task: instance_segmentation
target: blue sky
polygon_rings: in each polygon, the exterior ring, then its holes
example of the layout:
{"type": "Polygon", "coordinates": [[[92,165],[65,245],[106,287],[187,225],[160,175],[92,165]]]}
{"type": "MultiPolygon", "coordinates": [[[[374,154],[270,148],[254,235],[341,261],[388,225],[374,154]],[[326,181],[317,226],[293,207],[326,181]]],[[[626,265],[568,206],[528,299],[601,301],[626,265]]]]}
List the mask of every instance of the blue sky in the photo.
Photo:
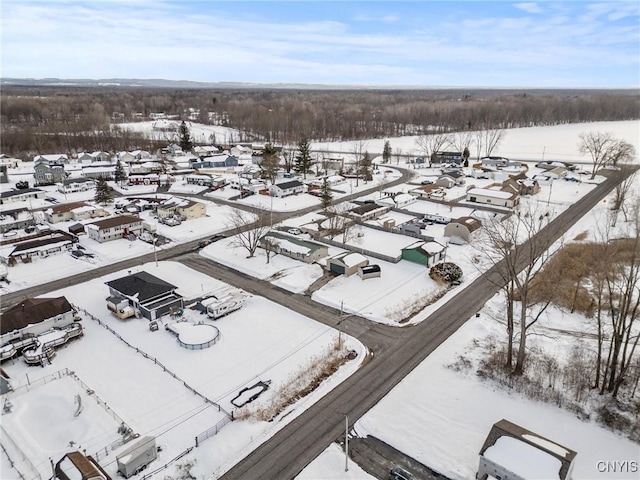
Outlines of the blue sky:
{"type": "Polygon", "coordinates": [[[508,2],[358,1],[189,1],[131,0],[55,1],[1,0],[1,77],[120,78],[158,78],[178,80],[353,85],[463,87],[593,87],[616,88],[640,87],[640,3],[634,0],[593,2],[579,1],[508,2]]]}

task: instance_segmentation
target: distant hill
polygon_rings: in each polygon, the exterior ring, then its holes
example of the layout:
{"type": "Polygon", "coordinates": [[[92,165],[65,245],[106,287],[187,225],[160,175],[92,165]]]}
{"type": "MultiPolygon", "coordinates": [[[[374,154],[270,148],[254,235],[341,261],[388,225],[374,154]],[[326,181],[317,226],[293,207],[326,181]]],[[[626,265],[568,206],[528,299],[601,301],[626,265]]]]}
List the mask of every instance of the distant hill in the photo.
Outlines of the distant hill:
{"type": "Polygon", "coordinates": [[[574,92],[600,92],[615,91],[619,93],[627,93],[636,94],[640,91],[638,88],[622,89],[588,88],[525,88],[521,87],[445,86],[395,85],[351,85],[329,84],[277,83],[225,82],[204,82],[185,80],[147,79],[125,79],[121,78],[99,79],[30,78],[0,78],[0,85],[9,86],[45,86],[54,87],[58,86],[81,87],[171,88],[180,89],[243,89],[322,90],[417,90],[457,91],[461,90],[470,91],[491,91],[495,92],[526,91],[531,93],[540,92],[554,92],[558,94],[570,94],[574,92]]]}

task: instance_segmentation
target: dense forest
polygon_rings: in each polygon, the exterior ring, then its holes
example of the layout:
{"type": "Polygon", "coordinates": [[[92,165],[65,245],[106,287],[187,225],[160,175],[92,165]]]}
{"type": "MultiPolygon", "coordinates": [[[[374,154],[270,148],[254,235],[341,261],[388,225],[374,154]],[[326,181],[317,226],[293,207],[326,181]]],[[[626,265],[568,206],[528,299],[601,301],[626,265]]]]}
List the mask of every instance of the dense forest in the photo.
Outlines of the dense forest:
{"type": "Polygon", "coordinates": [[[629,90],[392,90],[185,89],[113,87],[3,86],[0,107],[1,142],[0,152],[26,159],[37,153],[100,150],[108,151],[158,148],[153,142],[118,127],[118,123],[149,119],[152,113],[161,113],[178,118],[233,127],[243,132],[241,141],[267,141],[279,143],[296,143],[303,134],[312,139],[327,141],[389,137],[469,130],[494,129],[600,121],[636,120],[640,115],[640,93],[637,89],[629,90]]]}

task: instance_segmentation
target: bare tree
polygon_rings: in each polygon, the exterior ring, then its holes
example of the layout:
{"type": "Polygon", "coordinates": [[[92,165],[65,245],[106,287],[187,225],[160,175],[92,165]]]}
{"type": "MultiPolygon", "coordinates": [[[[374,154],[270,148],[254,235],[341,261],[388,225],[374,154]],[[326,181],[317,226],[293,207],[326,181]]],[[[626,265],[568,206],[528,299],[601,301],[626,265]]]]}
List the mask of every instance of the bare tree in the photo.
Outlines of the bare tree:
{"type": "Polygon", "coordinates": [[[270,219],[268,210],[260,206],[256,215],[239,209],[232,209],[227,218],[227,226],[232,229],[233,237],[230,243],[234,246],[244,248],[249,253],[248,258],[253,257],[260,243],[260,239],[270,230],[270,219]]]}
{"type": "Polygon", "coordinates": [[[616,139],[611,133],[605,132],[584,132],[579,135],[579,140],[578,147],[581,154],[588,154],[591,158],[592,166],[591,179],[595,178],[597,171],[611,165],[616,166],[620,163],[631,160],[635,156],[635,151],[634,147],[626,142],[616,139]]]}
{"type": "Polygon", "coordinates": [[[482,246],[481,252],[493,265],[501,280],[501,287],[506,296],[507,332],[507,367],[512,367],[513,343],[517,338],[518,345],[513,374],[523,374],[526,356],[526,341],[530,328],[536,324],[551,303],[555,288],[549,288],[537,275],[544,267],[550,257],[550,253],[546,249],[541,238],[538,234],[548,223],[548,217],[535,204],[527,204],[506,220],[501,221],[497,220],[486,222],[483,226],[486,241],[482,246]],[[519,303],[519,311],[516,317],[515,303],[519,303]]]}
{"type": "Polygon", "coordinates": [[[353,148],[354,161],[354,165],[356,176],[356,188],[359,184],[359,180],[361,173],[361,163],[363,160],[363,156],[366,152],[365,150],[366,146],[365,142],[361,140],[354,143],[353,148]]]}
{"type": "Polygon", "coordinates": [[[449,141],[451,146],[458,152],[462,153],[466,150],[468,151],[473,143],[474,139],[473,137],[473,133],[469,131],[464,131],[460,132],[457,132],[450,134],[449,141]]]}
{"type": "MultiPolygon", "coordinates": [[[[623,168],[615,173],[622,178],[620,180],[616,185],[614,192],[614,200],[611,208],[613,217],[612,222],[613,226],[615,226],[617,218],[619,212],[622,211],[626,222],[629,221],[628,213],[629,209],[629,195],[633,188],[637,171],[633,171],[630,175],[626,168],[623,168]]],[[[637,197],[633,203],[637,203],[637,197]]]]}
{"type": "Polygon", "coordinates": [[[492,152],[496,149],[503,139],[505,135],[505,130],[499,129],[489,129],[482,132],[483,136],[484,154],[486,156],[491,156],[492,152]]]}
{"type": "Polygon", "coordinates": [[[416,140],[416,144],[420,150],[420,151],[424,153],[426,159],[431,163],[433,156],[436,152],[440,151],[447,145],[451,143],[450,138],[450,134],[442,132],[440,133],[436,133],[429,135],[421,135],[416,140]]]}
{"type": "Polygon", "coordinates": [[[348,216],[349,207],[347,203],[342,203],[330,207],[326,209],[327,219],[322,224],[322,228],[327,237],[333,240],[336,237],[341,236],[342,240],[341,240],[343,244],[353,238],[353,230],[356,223],[353,219],[348,216]]]}
{"type": "Polygon", "coordinates": [[[618,167],[620,163],[628,162],[633,160],[636,154],[635,149],[632,145],[625,141],[621,140],[616,140],[613,145],[610,153],[611,163],[613,167],[618,167]]]}
{"type": "Polygon", "coordinates": [[[599,307],[606,312],[599,310],[598,315],[608,317],[608,325],[602,331],[609,336],[606,356],[602,355],[604,364],[600,387],[600,394],[607,392],[616,397],[632,364],[633,357],[636,352],[640,335],[637,330],[636,323],[640,316],[640,207],[636,204],[633,209],[633,218],[624,238],[612,239],[603,239],[604,258],[608,259],[603,275],[604,287],[601,293],[605,300],[599,302],[599,307]]]}

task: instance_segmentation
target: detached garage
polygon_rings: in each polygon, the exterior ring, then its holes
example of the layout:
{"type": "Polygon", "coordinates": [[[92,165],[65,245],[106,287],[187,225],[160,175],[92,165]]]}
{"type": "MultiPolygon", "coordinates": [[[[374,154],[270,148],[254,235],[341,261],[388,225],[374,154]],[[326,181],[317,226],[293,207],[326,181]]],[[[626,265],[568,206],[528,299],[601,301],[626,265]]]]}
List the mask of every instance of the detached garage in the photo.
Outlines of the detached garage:
{"type": "Polygon", "coordinates": [[[369,264],[369,260],[364,256],[358,253],[344,252],[328,259],[327,260],[327,270],[328,270],[340,275],[350,276],[358,272],[358,268],[366,266],[369,264]]]}

